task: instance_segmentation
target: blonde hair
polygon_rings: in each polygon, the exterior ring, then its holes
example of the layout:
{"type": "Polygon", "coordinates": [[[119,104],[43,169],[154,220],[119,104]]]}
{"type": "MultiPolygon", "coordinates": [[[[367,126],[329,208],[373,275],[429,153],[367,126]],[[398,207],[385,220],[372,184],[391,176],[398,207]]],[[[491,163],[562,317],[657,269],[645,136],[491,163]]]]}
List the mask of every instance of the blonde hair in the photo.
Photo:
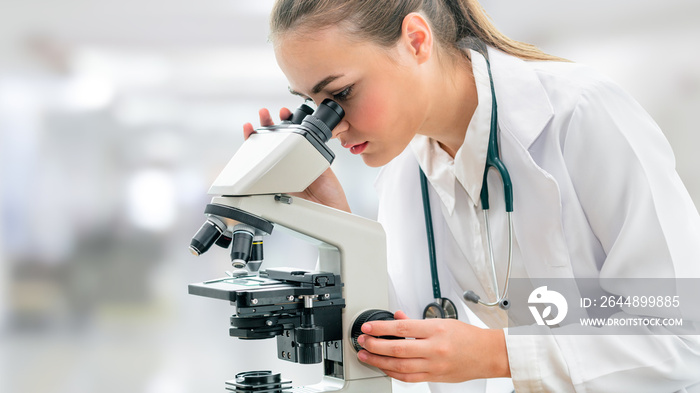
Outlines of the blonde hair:
{"type": "Polygon", "coordinates": [[[400,37],[404,17],[412,12],[420,12],[428,19],[439,47],[451,53],[461,53],[469,42],[478,42],[495,48],[524,60],[549,60],[560,61],[564,59],[544,53],[535,46],[510,39],[495,27],[477,0],[291,0],[277,0],[272,11],[270,21],[271,40],[298,27],[303,27],[305,32],[340,24],[351,29],[350,33],[355,37],[369,40],[387,48],[394,45],[400,37]]]}

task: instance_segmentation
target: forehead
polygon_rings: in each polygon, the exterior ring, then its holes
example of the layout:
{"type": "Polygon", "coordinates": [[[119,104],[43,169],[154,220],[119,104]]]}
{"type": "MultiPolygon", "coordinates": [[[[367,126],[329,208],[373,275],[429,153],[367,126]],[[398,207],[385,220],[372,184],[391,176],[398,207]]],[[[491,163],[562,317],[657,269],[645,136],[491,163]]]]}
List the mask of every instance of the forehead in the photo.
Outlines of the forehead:
{"type": "Polygon", "coordinates": [[[293,32],[276,38],[274,49],[276,58],[280,67],[287,78],[292,89],[306,93],[318,82],[331,75],[346,75],[350,76],[370,67],[378,61],[382,54],[382,49],[375,44],[350,38],[347,32],[337,27],[328,28],[309,32],[293,32]]]}

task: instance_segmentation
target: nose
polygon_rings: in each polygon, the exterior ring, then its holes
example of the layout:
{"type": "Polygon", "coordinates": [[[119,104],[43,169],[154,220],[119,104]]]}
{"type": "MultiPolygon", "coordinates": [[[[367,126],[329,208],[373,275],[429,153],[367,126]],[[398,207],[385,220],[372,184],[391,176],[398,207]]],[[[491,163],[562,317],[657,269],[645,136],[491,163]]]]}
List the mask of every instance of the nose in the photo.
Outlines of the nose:
{"type": "Polygon", "coordinates": [[[332,131],[332,135],[331,139],[336,138],[342,133],[347,131],[349,128],[349,124],[347,120],[341,120],[341,121],[332,131]]]}

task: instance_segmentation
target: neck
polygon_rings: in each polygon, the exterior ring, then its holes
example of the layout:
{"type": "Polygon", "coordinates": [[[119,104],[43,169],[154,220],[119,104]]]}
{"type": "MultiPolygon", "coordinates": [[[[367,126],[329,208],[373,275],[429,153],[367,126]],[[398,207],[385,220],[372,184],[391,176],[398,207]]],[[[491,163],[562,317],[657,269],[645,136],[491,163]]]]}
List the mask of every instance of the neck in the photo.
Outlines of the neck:
{"type": "Polygon", "coordinates": [[[453,158],[463,143],[469,124],[478,104],[477,93],[470,61],[463,59],[443,65],[436,62],[432,73],[431,84],[427,93],[429,105],[426,119],[421,128],[420,133],[436,140],[443,149],[453,158]]]}

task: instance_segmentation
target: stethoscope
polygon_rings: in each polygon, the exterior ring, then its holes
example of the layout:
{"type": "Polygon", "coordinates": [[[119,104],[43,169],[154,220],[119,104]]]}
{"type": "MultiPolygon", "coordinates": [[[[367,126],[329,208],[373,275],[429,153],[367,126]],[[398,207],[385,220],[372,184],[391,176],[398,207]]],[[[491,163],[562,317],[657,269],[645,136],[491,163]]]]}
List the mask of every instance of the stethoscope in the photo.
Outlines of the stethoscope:
{"type": "MultiPolygon", "coordinates": [[[[498,305],[502,310],[507,310],[511,306],[507,297],[512,263],[513,239],[513,226],[512,222],[513,198],[512,183],[508,172],[499,155],[497,131],[497,105],[493,80],[487,51],[479,51],[484,57],[486,61],[490,84],[492,101],[492,106],[489,138],[486,161],[480,197],[486,229],[488,254],[492,270],[493,286],[497,296],[496,300],[492,302],[483,301],[476,293],[470,290],[464,292],[463,296],[465,300],[491,307],[498,305]],[[507,268],[504,288],[502,293],[500,292],[497,278],[489,219],[488,173],[492,168],[498,171],[503,182],[505,205],[508,223],[508,237],[509,243],[507,268]]],[[[437,267],[433,229],[427,182],[427,178],[421,168],[420,173],[421,187],[428,245],[432,283],[432,288],[435,301],[426,306],[423,313],[423,318],[450,318],[457,319],[458,315],[455,305],[450,299],[441,296],[437,267]]]]}

